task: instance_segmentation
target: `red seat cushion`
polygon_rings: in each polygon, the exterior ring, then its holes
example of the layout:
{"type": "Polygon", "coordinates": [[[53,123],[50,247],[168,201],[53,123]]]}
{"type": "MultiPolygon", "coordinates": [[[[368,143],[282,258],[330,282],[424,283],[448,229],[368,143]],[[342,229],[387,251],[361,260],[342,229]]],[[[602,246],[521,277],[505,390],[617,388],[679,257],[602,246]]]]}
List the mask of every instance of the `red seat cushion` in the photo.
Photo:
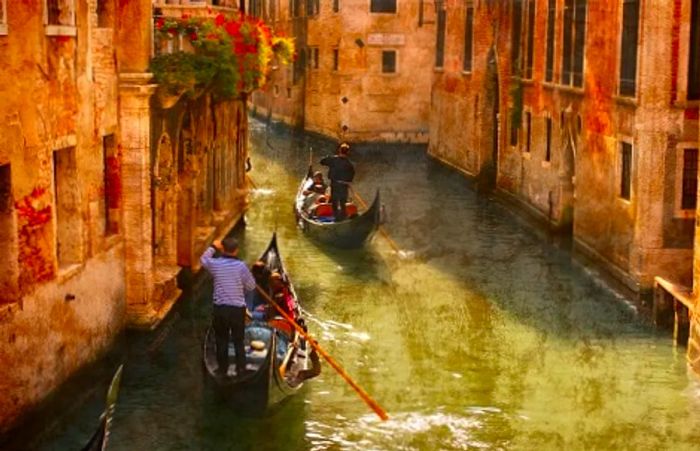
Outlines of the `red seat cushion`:
{"type": "Polygon", "coordinates": [[[333,216],[333,210],[331,205],[329,204],[318,204],[315,210],[315,215],[318,216],[333,216]]]}
{"type": "Polygon", "coordinates": [[[356,205],[351,203],[346,203],[346,214],[348,217],[352,217],[358,214],[358,209],[356,205]]]}

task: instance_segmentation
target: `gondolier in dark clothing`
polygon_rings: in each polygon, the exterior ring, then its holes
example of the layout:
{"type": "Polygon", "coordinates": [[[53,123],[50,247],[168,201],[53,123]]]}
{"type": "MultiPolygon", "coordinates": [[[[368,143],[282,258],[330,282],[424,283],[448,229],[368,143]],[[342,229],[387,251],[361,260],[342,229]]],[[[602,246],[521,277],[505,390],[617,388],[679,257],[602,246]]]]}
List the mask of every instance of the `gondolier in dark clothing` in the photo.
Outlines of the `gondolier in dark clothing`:
{"type": "Polygon", "coordinates": [[[246,305],[245,298],[247,293],[255,290],[255,279],[245,263],[237,258],[238,250],[238,244],[235,238],[229,237],[224,239],[222,243],[216,242],[204,252],[200,259],[201,265],[212,274],[214,283],[213,304],[213,327],[215,335],[218,370],[219,374],[226,375],[228,370],[228,350],[229,336],[232,336],[236,357],[236,370],[239,377],[245,374],[246,362],[244,342],[246,305]],[[221,257],[213,257],[217,250],[221,252],[221,257]]]}
{"type": "Polygon", "coordinates": [[[329,156],[322,159],[319,164],[329,167],[328,177],[331,182],[331,202],[334,214],[335,220],[340,221],[346,219],[346,213],[345,208],[348,197],[348,192],[350,184],[353,180],[355,173],[354,166],[348,157],[350,148],[349,144],[345,143],[341,143],[338,148],[335,156],[329,156]]]}

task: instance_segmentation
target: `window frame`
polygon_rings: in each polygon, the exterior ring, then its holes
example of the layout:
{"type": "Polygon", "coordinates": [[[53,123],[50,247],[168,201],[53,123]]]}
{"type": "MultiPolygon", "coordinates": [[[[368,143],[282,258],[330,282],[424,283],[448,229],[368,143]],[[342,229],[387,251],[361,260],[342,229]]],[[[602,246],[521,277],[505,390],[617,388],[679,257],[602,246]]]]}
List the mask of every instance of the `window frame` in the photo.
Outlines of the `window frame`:
{"type": "Polygon", "coordinates": [[[683,208],[682,200],[683,194],[683,185],[684,165],[685,151],[689,149],[698,149],[698,174],[700,177],[700,144],[696,141],[684,141],[676,144],[675,149],[675,173],[673,197],[674,197],[674,218],[683,219],[695,219],[696,215],[696,210],[700,205],[700,198],[697,199],[695,209],[691,209],[683,208]]]}
{"type": "Polygon", "coordinates": [[[394,2],[394,11],[374,11],[372,10],[372,6],[374,1],[384,1],[382,0],[368,0],[368,8],[369,14],[398,14],[399,12],[399,0],[393,0],[394,2]]]}
{"type": "Polygon", "coordinates": [[[621,201],[631,203],[634,197],[634,170],[635,164],[633,139],[624,137],[618,140],[617,152],[616,191],[616,197],[621,201]],[[625,146],[629,146],[629,165],[627,173],[629,177],[627,189],[627,197],[624,197],[625,169],[625,146]]]}
{"type": "Polygon", "coordinates": [[[588,0],[564,0],[564,10],[562,14],[562,44],[561,49],[562,57],[560,61],[561,66],[561,70],[559,74],[559,84],[565,86],[575,89],[583,89],[585,85],[585,78],[586,60],[585,56],[586,48],[588,12],[588,0]],[[577,34],[578,30],[576,26],[580,18],[577,12],[579,3],[585,3],[582,33],[582,39],[580,81],[580,85],[576,84],[578,73],[576,69],[577,61],[576,54],[577,44],[579,41],[577,34]],[[570,28],[566,28],[567,12],[570,8],[570,28]],[[565,61],[569,61],[568,72],[565,68],[565,61]],[[569,44],[569,51],[566,52],[567,36],[569,44]],[[566,4],[570,2],[571,8],[566,4]],[[568,74],[568,80],[564,79],[568,74]]]}
{"type": "MultiPolygon", "coordinates": [[[[49,23],[49,0],[43,0],[43,22],[45,30],[45,34],[48,36],[70,36],[75,37],[77,36],[76,15],[76,0],[64,0],[70,2],[70,23],[66,24],[58,23],[59,24],[49,23]]],[[[59,2],[63,0],[55,0],[59,2]]]]}
{"type": "Polygon", "coordinates": [[[399,72],[399,53],[397,49],[390,48],[386,49],[381,49],[381,74],[385,76],[396,76],[399,72]],[[394,72],[384,72],[384,55],[389,53],[394,53],[394,72]]]}
{"type": "Polygon", "coordinates": [[[447,29],[447,12],[443,9],[437,12],[435,21],[436,23],[436,39],[435,54],[434,69],[441,70],[444,68],[445,60],[445,53],[447,29]],[[442,33],[440,33],[440,29],[441,17],[443,22],[442,33]],[[440,47],[441,51],[437,52],[440,47]]]}
{"type": "Polygon", "coordinates": [[[474,4],[470,1],[465,2],[464,23],[465,27],[464,32],[464,46],[462,55],[463,59],[462,64],[462,73],[471,73],[473,70],[474,48],[474,4]],[[469,62],[468,67],[467,66],[467,61],[469,62]],[[470,17],[470,11],[471,13],[471,20],[470,17]],[[467,37],[469,38],[467,42],[467,37]]]}
{"type": "Polygon", "coordinates": [[[553,122],[551,115],[547,114],[544,119],[545,119],[545,153],[544,157],[543,162],[547,163],[551,163],[552,151],[553,122]]]}
{"type": "Polygon", "coordinates": [[[557,66],[556,64],[557,32],[557,0],[548,0],[547,7],[547,17],[545,35],[545,62],[544,79],[545,83],[554,83],[557,78],[556,70],[557,66]],[[551,63],[551,68],[549,67],[551,63]]]}
{"type": "Polygon", "coordinates": [[[639,90],[639,65],[641,53],[640,51],[642,11],[642,0],[620,0],[620,6],[619,18],[620,30],[618,42],[618,66],[617,95],[629,99],[637,99],[639,90]],[[635,73],[634,78],[633,93],[623,93],[622,86],[623,49],[626,48],[624,40],[624,9],[625,3],[636,2],[637,6],[637,30],[635,46],[635,73]]]}

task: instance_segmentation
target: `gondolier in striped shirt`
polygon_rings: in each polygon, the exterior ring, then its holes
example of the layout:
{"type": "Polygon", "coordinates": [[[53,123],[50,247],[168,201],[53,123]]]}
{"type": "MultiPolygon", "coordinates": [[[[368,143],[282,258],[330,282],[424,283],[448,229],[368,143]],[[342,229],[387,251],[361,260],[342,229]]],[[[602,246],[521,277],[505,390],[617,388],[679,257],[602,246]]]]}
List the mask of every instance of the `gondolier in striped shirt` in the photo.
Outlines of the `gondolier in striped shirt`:
{"type": "Polygon", "coordinates": [[[238,250],[238,244],[236,238],[229,237],[220,242],[216,241],[203,254],[200,259],[202,266],[212,274],[214,283],[213,302],[213,327],[215,335],[218,368],[217,372],[226,376],[228,369],[228,351],[229,335],[233,340],[236,357],[236,373],[239,377],[245,374],[246,362],[244,339],[246,306],[245,297],[247,293],[255,290],[255,279],[245,263],[237,258],[238,250]],[[217,250],[221,252],[221,257],[214,257],[217,250]]]}

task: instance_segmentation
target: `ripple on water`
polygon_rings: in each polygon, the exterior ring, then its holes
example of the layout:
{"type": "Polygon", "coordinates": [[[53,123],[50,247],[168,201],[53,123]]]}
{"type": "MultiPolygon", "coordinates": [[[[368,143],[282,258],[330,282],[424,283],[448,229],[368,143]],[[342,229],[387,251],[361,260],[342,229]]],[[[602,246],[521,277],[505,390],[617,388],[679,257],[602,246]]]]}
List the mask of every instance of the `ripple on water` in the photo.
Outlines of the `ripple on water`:
{"type": "Polygon", "coordinates": [[[353,420],[338,419],[331,423],[310,420],[305,423],[307,432],[306,437],[312,450],[342,449],[347,450],[416,450],[439,449],[443,450],[490,449],[500,449],[492,443],[487,443],[478,437],[486,424],[484,415],[501,415],[500,408],[474,407],[461,414],[444,412],[441,408],[428,412],[408,412],[392,413],[389,420],[383,422],[373,415],[366,415],[353,420]]]}

